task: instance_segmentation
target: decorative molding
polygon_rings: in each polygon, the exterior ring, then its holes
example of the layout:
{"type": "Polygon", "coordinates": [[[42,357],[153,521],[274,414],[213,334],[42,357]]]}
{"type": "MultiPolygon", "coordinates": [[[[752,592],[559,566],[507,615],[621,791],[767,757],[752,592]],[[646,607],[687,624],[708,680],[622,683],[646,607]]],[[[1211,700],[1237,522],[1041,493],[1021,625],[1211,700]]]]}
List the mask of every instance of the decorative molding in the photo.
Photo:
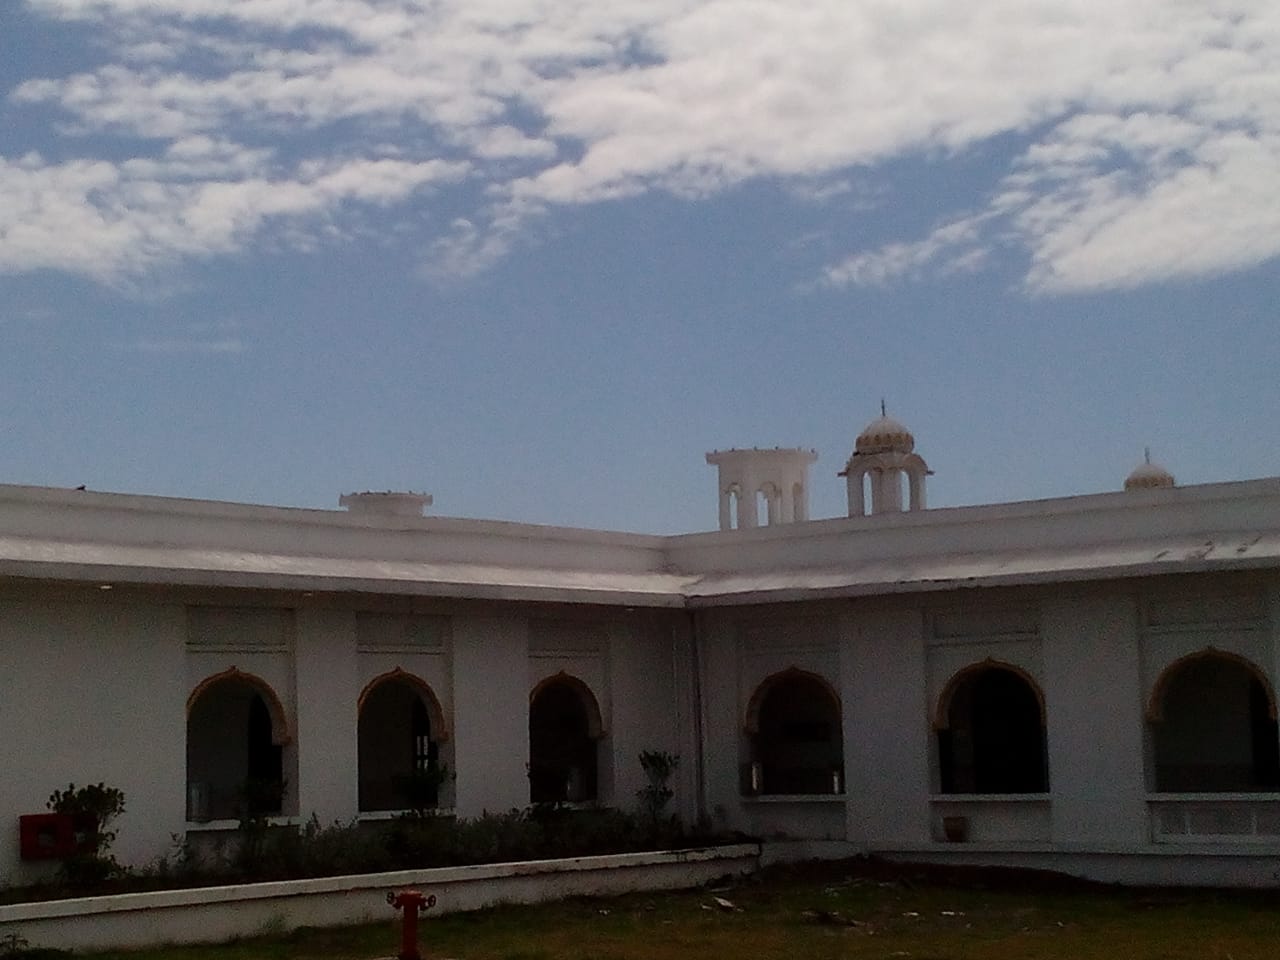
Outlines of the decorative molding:
{"type": "Polygon", "coordinates": [[[957,690],[964,684],[982,673],[992,670],[1003,670],[1014,674],[1028,685],[1036,698],[1039,708],[1042,727],[1047,728],[1047,720],[1045,700],[1043,692],[1035,677],[1025,669],[1008,662],[989,657],[960,669],[950,678],[939,697],[932,721],[933,728],[937,731],[950,729],[949,713],[952,700],[957,690]]]}
{"type": "Polygon", "coordinates": [[[188,697],[186,705],[186,712],[189,720],[193,708],[199,699],[214,687],[225,682],[238,682],[250,687],[264,699],[271,720],[273,745],[283,746],[291,742],[292,736],[287,719],[287,715],[279,698],[269,683],[257,675],[242,671],[233,665],[226,670],[208,677],[197,684],[188,697]]]}
{"type": "Polygon", "coordinates": [[[544,678],[535,685],[530,694],[529,699],[530,707],[540,694],[550,687],[557,685],[566,685],[577,694],[582,702],[587,714],[588,732],[591,738],[597,740],[605,736],[606,732],[598,702],[590,687],[579,678],[561,670],[555,674],[544,678]]]}
{"type": "Polygon", "coordinates": [[[1149,723],[1158,723],[1164,720],[1163,701],[1170,678],[1184,667],[1197,660],[1216,659],[1236,664],[1244,668],[1254,676],[1262,686],[1268,702],[1268,715],[1273,720],[1277,720],[1277,702],[1273,685],[1264,671],[1248,658],[1236,653],[1217,649],[1210,645],[1203,649],[1175,659],[1164,668],[1153,685],[1151,695],[1147,703],[1146,718],[1149,723]]]}
{"type": "Polygon", "coordinates": [[[834,686],[824,676],[802,669],[794,665],[766,677],[755,689],[747,704],[743,727],[745,733],[752,735],[759,733],[759,716],[762,705],[767,696],[777,684],[794,681],[816,682],[827,694],[836,708],[837,715],[842,717],[842,707],[840,697],[834,686]]]}
{"type": "Polygon", "coordinates": [[[398,666],[375,677],[366,684],[358,696],[357,705],[357,722],[368,698],[376,688],[387,683],[399,683],[411,687],[420,698],[427,710],[432,739],[441,742],[449,740],[450,730],[443,709],[433,690],[427,682],[398,666]]]}

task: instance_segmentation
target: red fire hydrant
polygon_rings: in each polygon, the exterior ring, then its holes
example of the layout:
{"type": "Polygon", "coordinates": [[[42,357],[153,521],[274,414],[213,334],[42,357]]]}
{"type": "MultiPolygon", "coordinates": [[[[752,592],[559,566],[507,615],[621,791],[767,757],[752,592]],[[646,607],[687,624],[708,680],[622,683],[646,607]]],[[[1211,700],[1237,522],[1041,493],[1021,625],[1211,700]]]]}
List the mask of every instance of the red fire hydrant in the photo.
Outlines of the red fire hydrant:
{"type": "Polygon", "coordinates": [[[403,912],[401,952],[397,955],[398,960],[422,960],[417,941],[417,927],[419,910],[434,907],[437,899],[434,895],[425,895],[415,890],[405,890],[397,893],[387,892],[386,899],[389,905],[403,912]]]}

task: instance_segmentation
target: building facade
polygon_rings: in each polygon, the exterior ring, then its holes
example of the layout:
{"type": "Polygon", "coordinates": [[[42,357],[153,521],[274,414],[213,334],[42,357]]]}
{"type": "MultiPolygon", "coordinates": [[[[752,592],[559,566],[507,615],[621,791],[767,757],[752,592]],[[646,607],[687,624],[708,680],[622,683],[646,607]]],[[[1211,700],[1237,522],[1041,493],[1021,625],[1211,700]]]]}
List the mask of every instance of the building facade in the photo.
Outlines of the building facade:
{"type": "Polygon", "coordinates": [[[173,836],[203,837],[234,829],[245,810],[271,817],[376,820],[413,807],[469,816],[547,801],[631,806],[644,781],[637,754],[656,749],[680,754],[676,801],[682,814],[820,855],[867,852],[904,858],[1049,867],[1102,879],[1271,884],[1280,843],[1280,761],[1275,690],[1280,654],[1280,479],[1178,487],[1166,470],[1145,462],[1116,493],[974,507],[925,509],[926,466],[904,426],[883,415],[860,434],[846,468],[848,517],[808,520],[809,450],[717,451],[719,531],[662,537],[423,516],[426,494],[347,494],[342,511],[304,510],[0,485],[0,733],[6,773],[0,782],[0,883],[30,882],[48,874],[50,863],[25,857],[17,823],[66,783],[107,782],[127,795],[116,851],[138,865],[165,853],[173,836]]]}

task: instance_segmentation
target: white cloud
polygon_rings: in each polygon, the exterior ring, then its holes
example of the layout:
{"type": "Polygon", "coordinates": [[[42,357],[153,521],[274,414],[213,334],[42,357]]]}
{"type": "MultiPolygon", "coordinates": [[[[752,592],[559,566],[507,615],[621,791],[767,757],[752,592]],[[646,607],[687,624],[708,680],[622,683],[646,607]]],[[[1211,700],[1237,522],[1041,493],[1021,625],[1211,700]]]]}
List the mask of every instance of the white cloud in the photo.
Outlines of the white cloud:
{"type": "Polygon", "coordinates": [[[881,283],[935,269],[971,269],[997,249],[1022,249],[1031,289],[1054,291],[1128,285],[1235,269],[1280,255],[1280,195],[1266,186],[1280,174],[1280,6],[1269,0],[998,0],[967,4],[930,0],[226,0],[26,0],[48,18],[93,19],[112,54],[102,65],[73,75],[31,80],[11,91],[12,110],[59,110],[67,156],[31,167],[9,159],[0,170],[0,196],[27,193],[20,218],[0,212],[0,265],[10,270],[49,265],[97,275],[245,246],[278,218],[335,216],[349,198],[392,206],[461,163],[490,188],[489,207],[473,211],[430,251],[434,266],[452,276],[476,270],[504,255],[531,217],[551,206],[591,203],[657,189],[696,197],[760,176],[792,181],[800,193],[868,179],[880,163],[925,152],[945,177],[949,156],[1000,134],[1023,136],[1027,149],[993,186],[985,206],[939,212],[940,228],[922,239],[857,253],[826,269],[828,283],[881,283]],[[127,161],[101,151],[99,137],[119,134],[157,144],[127,161]],[[393,142],[417,171],[444,164],[424,181],[367,150],[372,143],[393,142]],[[42,238],[69,225],[88,231],[59,250],[42,238]],[[208,144],[187,158],[180,144],[208,144]]]}
{"type": "Polygon", "coordinates": [[[855,254],[824,270],[824,282],[829,286],[839,288],[850,286],[880,286],[907,276],[917,275],[928,267],[938,267],[944,272],[969,272],[979,268],[985,260],[986,253],[978,244],[984,217],[970,217],[944,224],[919,241],[891,243],[876,250],[855,254]]]}
{"type": "Polygon", "coordinates": [[[421,162],[381,159],[307,165],[286,176],[253,171],[253,153],[223,146],[220,163],[213,152],[200,158],[195,168],[206,176],[191,177],[192,156],[179,149],[174,161],[75,161],[50,165],[33,156],[13,163],[0,158],[0,270],[13,272],[43,268],[66,268],[110,283],[184,256],[205,256],[235,251],[270,222],[323,215],[349,200],[383,205],[402,200],[423,186],[461,176],[462,166],[438,160],[421,162]]]}
{"type": "Polygon", "coordinates": [[[245,352],[246,347],[242,340],[235,338],[213,339],[194,339],[169,338],[165,339],[142,339],[135,342],[131,347],[137,351],[145,354],[166,355],[237,355],[245,352]]]}

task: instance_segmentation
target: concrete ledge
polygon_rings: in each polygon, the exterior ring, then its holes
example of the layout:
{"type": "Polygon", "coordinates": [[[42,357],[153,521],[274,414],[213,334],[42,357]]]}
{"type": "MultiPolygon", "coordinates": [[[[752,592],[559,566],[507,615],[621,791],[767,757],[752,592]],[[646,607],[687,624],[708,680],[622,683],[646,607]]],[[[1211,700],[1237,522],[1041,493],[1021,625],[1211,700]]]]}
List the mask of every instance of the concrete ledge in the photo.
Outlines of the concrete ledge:
{"type": "Polygon", "coordinates": [[[1044,870],[1099,882],[1138,886],[1166,886],[1244,888],[1280,888],[1280,851],[1271,845],[1251,844],[1230,848],[1223,845],[1159,844],[1108,849],[1065,849],[1042,845],[1004,846],[955,843],[912,846],[873,850],[872,855],[897,862],[964,866],[984,866],[1044,870]]]}
{"type": "Polygon", "coordinates": [[[818,860],[843,860],[866,855],[867,850],[865,845],[843,840],[772,840],[761,843],[760,865],[764,867],[776,864],[784,864],[818,860]]]}
{"type": "Polygon", "coordinates": [[[340,926],[396,918],[385,899],[386,892],[413,886],[438,897],[433,914],[475,910],[504,903],[536,903],[583,895],[612,895],[647,890],[690,888],[729,874],[746,875],[758,868],[761,848],[753,843],[729,846],[405,871],[127,894],[0,906],[0,937],[17,934],[35,948],[98,949],[225,941],[259,934],[283,932],[302,926],[340,926]]]}

